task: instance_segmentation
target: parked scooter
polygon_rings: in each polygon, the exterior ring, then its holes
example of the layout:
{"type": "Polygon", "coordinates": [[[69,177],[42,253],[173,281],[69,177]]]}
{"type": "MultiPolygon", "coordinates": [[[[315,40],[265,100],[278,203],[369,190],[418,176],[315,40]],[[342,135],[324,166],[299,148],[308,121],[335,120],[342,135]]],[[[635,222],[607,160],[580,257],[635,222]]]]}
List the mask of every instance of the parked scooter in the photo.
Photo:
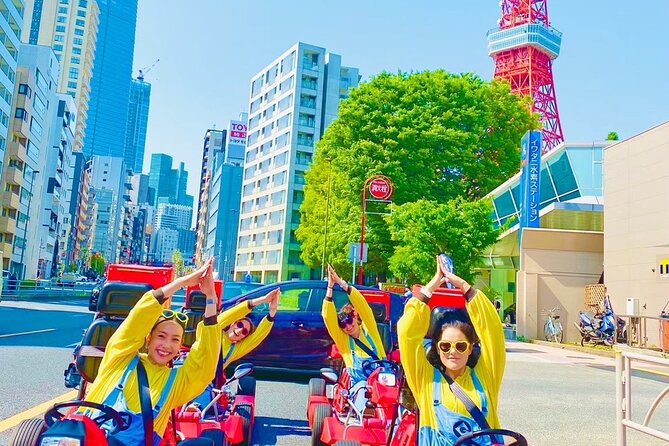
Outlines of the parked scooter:
{"type": "Polygon", "coordinates": [[[579,312],[579,322],[574,324],[582,336],[581,343],[583,347],[587,342],[594,345],[601,344],[611,346],[616,342],[616,334],[618,334],[618,339],[626,339],[626,322],[614,314],[610,300],[607,295],[604,300],[604,312],[595,314],[591,312],[579,312]]]}

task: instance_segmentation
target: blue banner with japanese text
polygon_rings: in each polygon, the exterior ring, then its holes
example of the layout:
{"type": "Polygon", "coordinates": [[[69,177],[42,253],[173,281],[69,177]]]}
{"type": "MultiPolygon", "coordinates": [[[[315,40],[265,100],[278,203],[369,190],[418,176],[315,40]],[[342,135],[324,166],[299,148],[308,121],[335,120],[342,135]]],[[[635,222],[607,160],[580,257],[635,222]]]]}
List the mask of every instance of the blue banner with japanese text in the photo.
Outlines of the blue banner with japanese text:
{"type": "Polygon", "coordinates": [[[539,216],[540,206],[540,193],[542,133],[539,131],[530,131],[525,134],[521,140],[521,188],[520,195],[521,199],[520,210],[520,227],[531,227],[536,228],[540,227],[540,220],[539,216]]]}

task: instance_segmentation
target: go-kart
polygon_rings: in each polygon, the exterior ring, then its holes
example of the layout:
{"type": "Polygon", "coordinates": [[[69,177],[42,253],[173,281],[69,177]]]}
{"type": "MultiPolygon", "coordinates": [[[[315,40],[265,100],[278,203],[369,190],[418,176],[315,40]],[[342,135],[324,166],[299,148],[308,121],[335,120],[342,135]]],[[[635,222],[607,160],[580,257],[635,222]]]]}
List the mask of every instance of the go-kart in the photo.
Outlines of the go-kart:
{"type": "Polygon", "coordinates": [[[251,436],[253,429],[255,401],[255,379],[249,376],[254,370],[252,364],[246,363],[237,366],[231,379],[226,382],[218,388],[213,386],[209,389],[212,398],[201,404],[193,403],[185,405],[180,409],[176,410],[173,419],[176,437],[180,441],[190,439],[206,437],[214,440],[214,446],[241,445],[247,445],[251,443],[251,436]]]}
{"type": "Polygon", "coordinates": [[[366,383],[351,386],[350,378],[345,368],[340,377],[333,369],[325,368],[321,370],[322,378],[312,378],[309,383],[309,395],[307,411],[307,418],[312,431],[312,445],[317,446],[339,444],[343,441],[357,441],[364,445],[386,445],[391,436],[399,405],[400,392],[403,381],[399,365],[395,361],[383,360],[367,360],[363,366],[363,373],[368,377],[366,383]]]}

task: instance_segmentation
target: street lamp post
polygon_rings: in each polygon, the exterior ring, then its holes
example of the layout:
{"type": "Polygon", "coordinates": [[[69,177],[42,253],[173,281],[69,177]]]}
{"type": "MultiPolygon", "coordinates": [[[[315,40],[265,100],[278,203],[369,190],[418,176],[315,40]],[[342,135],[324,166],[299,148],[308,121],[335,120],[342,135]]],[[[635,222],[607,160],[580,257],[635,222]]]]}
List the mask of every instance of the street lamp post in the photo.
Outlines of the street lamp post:
{"type": "Polygon", "coordinates": [[[25,279],[25,273],[26,269],[24,263],[24,254],[26,249],[27,227],[29,218],[28,218],[30,211],[32,195],[33,188],[36,175],[40,172],[37,170],[32,170],[32,178],[29,190],[29,199],[27,204],[25,226],[24,224],[23,245],[21,252],[20,260],[21,270],[21,275],[20,279],[23,280],[25,279]]]}
{"type": "Polygon", "coordinates": [[[332,159],[328,159],[329,166],[328,175],[328,188],[326,202],[326,214],[325,219],[324,238],[322,256],[321,279],[325,279],[325,266],[326,256],[328,237],[328,231],[329,209],[330,204],[331,184],[331,180],[332,174],[331,169],[332,165],[331,163],[332,159]]]}

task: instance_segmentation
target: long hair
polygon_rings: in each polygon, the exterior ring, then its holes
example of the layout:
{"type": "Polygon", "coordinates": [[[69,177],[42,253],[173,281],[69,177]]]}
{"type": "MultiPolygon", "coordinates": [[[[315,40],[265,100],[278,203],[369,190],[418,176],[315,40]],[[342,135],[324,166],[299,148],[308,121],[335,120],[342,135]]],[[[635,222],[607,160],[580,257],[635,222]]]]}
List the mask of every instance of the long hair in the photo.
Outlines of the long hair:
{"type": "Polygon", "coordinates": [[[432,366],[439,369],[443,369],[443,364],[441,360],[437,345],[441,338],[444,330],[449,327],[453,327],[462,331],[469,342],[472,344],[473,348],[466,364],[471,368],[475,367],[480,355],[478,343],[480,342],[477,334],[466,311],[462,309],[445,311],[435,323],[431,335],[431,345],[427,353],[427,358],[432,366]]]}

